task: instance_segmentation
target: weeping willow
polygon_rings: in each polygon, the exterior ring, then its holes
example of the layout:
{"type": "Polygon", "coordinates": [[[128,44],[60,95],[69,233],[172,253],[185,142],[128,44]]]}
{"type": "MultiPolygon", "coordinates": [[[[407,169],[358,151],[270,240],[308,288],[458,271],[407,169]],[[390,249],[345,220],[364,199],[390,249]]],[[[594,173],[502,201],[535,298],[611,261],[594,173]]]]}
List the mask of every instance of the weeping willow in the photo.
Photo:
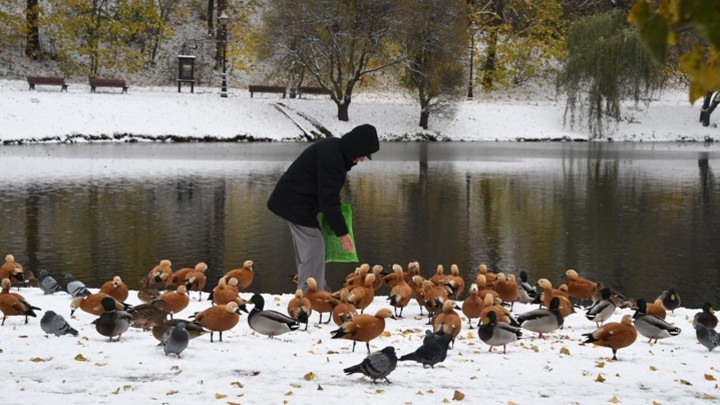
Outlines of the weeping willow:
{"type": "Polygon", "coordinates": [[[623,100],[631,99],[638,104],[642,99],[648,100],[652,93],[661,88],[663,83],[662,69],[652,59],[650,54],[640,41],[636,30],[626,24],[625,15],[621,10],[616,9],[607,13],[587,18],[573,24],[568,33],[568,60],[558,78],[558,91],[567,95],[564,123],[572,128],[579,122],[586,125],[593,139],[601,139],[616,127],[621,118],[621,104],[623,100]]]}

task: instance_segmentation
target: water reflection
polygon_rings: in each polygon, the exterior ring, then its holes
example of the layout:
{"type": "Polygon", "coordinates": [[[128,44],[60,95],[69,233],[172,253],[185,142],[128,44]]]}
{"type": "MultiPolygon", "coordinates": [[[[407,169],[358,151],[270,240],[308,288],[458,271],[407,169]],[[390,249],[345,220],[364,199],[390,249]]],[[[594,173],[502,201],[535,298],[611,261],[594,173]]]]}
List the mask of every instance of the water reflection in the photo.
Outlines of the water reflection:
{"type": "MultiPolygon", "coordinates": [[[[653,298],[670,286],[678,287],[685,304],[698,307],[706,300],[720,303],[720,278],[716,277],[720,258],[720,219],[716,214],[719,189],[716,181],[719,147],[696,144],[529,144],[479,143],[406,144],[384,144],[376,160],[353,168],[342,199],[354,204],[355,230],[361,260],[386,266],[418,259],[426,276],[433,273],[437,264],[457,263],[469,279],[480,262],[505,272],[527,271],[534,280],[543,276],[557,283],[566,268],[570,267],[634,296],[653,298]]],[[[118,273],[137,288],[137,280],[162,258],[171,258],[175,269],[207,261],[211,279],[251,258],[257,265],[256,290],[276,293],[293,291],[288,276],[294,272],[291,239],[285,223],[266,211],[265,201],[282,172],[305,144],[178,144],[115,144],[111,145],[49,145],[0,148],[0,254],[11,253],[29,269],[46,269],[56,276],[69,272],[94,287],[118,273]]],[[[329,264],[329,285],[337,286],[353,264],[329,264]]]]}

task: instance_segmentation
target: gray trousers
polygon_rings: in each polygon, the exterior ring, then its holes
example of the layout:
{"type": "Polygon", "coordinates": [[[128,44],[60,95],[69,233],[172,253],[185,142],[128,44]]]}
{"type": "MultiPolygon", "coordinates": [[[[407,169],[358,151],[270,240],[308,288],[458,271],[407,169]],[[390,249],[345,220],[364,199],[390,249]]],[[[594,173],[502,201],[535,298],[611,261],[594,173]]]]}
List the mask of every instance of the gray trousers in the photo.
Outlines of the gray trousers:
{"type": "Polygon", "coordinates": [[[302,226],[286,221],[288,223],[292,236],[295,253],[298,276],[298,288],[306,292],[308,287],[305,281],[312,276],[317,282],[318,290],[324,290],[326,285],[325,280],[325,243],[320,229],[316,228],[302,226]]]}

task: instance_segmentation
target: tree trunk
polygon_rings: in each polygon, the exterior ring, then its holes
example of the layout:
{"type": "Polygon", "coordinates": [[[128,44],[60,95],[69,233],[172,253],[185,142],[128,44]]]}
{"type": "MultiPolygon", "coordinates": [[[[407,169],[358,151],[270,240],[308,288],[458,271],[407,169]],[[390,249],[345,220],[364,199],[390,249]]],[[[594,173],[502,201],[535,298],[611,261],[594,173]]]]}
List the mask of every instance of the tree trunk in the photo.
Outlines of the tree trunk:
{"type": "Polygon", "coordinates": [[[213,35],[214,31],[214,1],[216,0],[208,0],[207,25],[208,23],[208,33],[209,35],[213,35]]]}
{"type": "Polygon", "coordinates": [[[490,31],[487,46],[487,54],[484,66],[482,85],[485,90],[490,90],[493,85],[495,77],[495,66],[499,27],[504,21],[504,14],[505,0],[495,0],[495,7],[494,14],[490,22],[490,31]]]}
{"type": "Polygon", "coordinates": [[[40,57],[39,27],[38,24],[40,7],[39,9],[39,0],[27,0],[26,5],[26,24],[27,30],[25,55],[37,61],[40,57]]]}
{"type": "Polygon", "coordinates": [[[338,110],[338,120],[343,121],[349,121],[349,102],[343,102],[337,104],[338,110]]]}
{"type": "Polygon", "coordinates": [[[429,129],[428,128],[428,122],[430,113],[424,107],[421,111],[420,118],[419,126],[425,130],[429,129]]]}

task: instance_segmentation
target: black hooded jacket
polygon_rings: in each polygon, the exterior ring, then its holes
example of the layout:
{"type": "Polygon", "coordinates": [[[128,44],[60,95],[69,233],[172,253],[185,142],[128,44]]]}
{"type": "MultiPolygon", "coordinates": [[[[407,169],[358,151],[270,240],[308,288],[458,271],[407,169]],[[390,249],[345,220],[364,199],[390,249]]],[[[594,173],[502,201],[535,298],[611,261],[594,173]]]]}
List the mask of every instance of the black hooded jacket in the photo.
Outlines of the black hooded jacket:
{"type": "Polygon", "coordinates": [[[327,138],[315,142],[304,150],[281,177],[267,203],[267,207],[278,216],[297,225],[319,228],[317,218],[318,212],[323,212],[335,234],[341,236],[347,234],[348,230],[340,210],[340,193],[346,179],[346,174],[354,165],[353,160],[379,151],[379,142],[375,128],[368,124],[362,124],[340,138],[327,138]]]}

